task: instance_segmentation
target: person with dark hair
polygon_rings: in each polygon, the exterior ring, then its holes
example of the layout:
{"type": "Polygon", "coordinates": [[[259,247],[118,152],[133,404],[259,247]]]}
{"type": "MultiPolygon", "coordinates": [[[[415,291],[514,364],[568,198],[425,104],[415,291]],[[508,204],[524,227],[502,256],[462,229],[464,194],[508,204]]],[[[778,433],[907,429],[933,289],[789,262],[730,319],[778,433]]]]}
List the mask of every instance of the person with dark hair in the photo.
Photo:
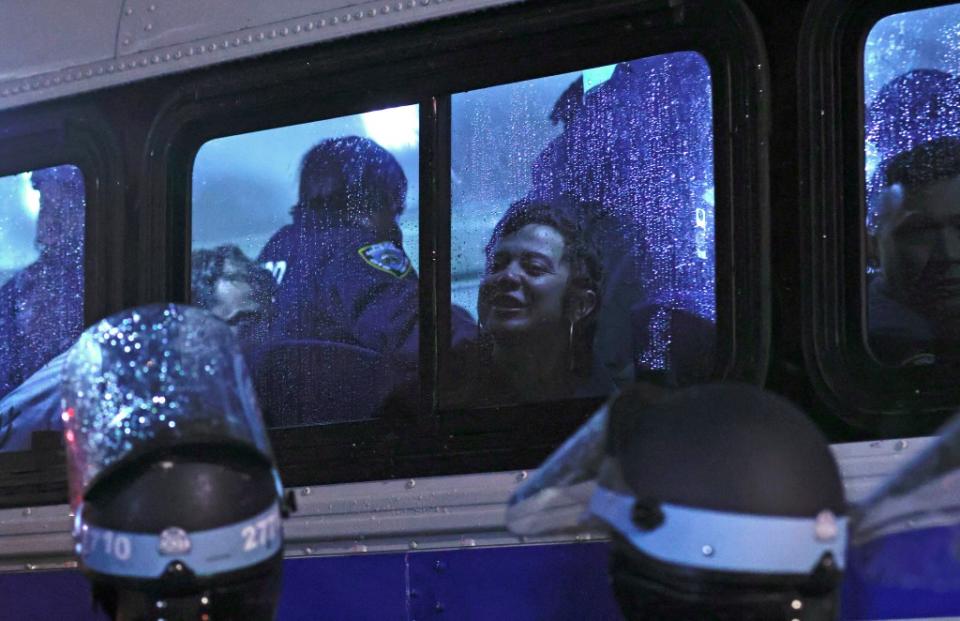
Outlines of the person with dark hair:
{"type": "Polygon", "coordinates": [[[876,273],[869,287],[869,333],[871,346],[881,362],[895,366],[907,366],[932,363],[939,357],[956,357],[960,350],[960,138],[944,137],[926,142],[890,158],[880,166],[870,202],[867,223],[871,251],[876,273]]]}
{"type": "Polygon", "coordinates": [[[75,166],[65,165],[35,171],[31,175],[31,184],[41,194],[35,240],[40,257],[16,274],[0,288],[0,399],[56,355],[66,349],[81,333],[83,325],[83,241],[85,210],[84,182],[81,171],[75,166]]]}
{"type": "Polygon", "coordinates": [[[270,272],[258,265],[249,258],[236,245],[223,245],[212,249],[204,249],[193,251],[191,261],[191,303],[210,311],[232,327],[248,357],[256,346],[262,345],[268,327],[270,302],[275,285],[270,272]]]}
{"type": "Polygon", "coordinates": [[[580,203],[568,197],[561,197],[549,202],[522,200],[512,204],[495,228],[486,247],[486,264],[478,299],[478,314],[481,331],[480,339],[470,347],[454,353],[454,374],[447,385],[455,387],[449,401],[466,406],[489,405],[607,394],[614,386],[596,367],[592,350],[602,292],[603,273],[598,249],[591,233],[592,205],[580,203]]]}
{"type": "MultiPolygon", "coordinates": [[[[419,341],[418,320],[418,278],[401,245],[402,237],[397,221],[404,208],[408,182],[395,157],[370,139],[352,136],[324,140],[309,150],[302,160],[298,202],[292,209],[293,223],[280,229],[267,243],[257,261],[273,273],[277,283],[269,349],[255,372],[268,425],[285,426],[370,418],[379,414],[398,386],[413,386],[417,377],[419,341]]],[[[455,322],[465,314],[454,309],[455,322]]]]}

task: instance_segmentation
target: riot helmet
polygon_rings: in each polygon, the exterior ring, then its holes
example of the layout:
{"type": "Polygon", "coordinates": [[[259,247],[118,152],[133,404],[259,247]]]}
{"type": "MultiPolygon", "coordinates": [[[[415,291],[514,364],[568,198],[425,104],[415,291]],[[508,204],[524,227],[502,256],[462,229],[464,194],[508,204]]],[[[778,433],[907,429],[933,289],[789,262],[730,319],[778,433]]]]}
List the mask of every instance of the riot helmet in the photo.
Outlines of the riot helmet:
{"type": "Polygon", "coordinates": [[[282,560],[282,490],[250,378],[230,327],[209,313],[193,307],[166,304],[125,311],[103,320],[86,331],[68,354],[63,373],[62,398],[71,505],[75,513],[74,537],[81,566],[91,581],[95,600],[114,618],[122,620],[193,619],[273,619],[279,592],[282,560]]]}
{"type": "Polygon", "coordinates": [[[612,535],[610,572],[614,593],[627,619],[805,621],[835,619],[847,527],[841,478],[827,443],[812,423],[793,405],[756,387],[737,384],[712,384],[652,393],[650,386],[636,385],[613,397],[574,439],[548,460],[543,477],[534,476],[529,489],[518,490],[507,516],[522,529],[538,522],[555,527],[561,514],[571,515],[580,499],[580,516],[566,528],[600,526],[612,535]]]}

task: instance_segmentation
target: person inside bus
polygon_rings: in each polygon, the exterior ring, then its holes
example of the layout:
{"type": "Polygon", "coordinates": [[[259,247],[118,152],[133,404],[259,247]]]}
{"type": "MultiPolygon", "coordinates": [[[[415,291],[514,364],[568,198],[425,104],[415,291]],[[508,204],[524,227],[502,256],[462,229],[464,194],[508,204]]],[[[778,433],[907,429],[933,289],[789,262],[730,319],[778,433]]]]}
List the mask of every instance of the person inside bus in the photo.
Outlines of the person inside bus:
{"type": "Polygon", "coordinates": [[[240,248],[231,244],[209,249],[195,250],[191,256],[191,299],[192,303],[211,312],[229,324],[238,338],[251,367],[258,349],[263,346],[269,324],[270,301],[275,285],[271,273],[246,256],[240,248]]]}
{"type": "Polygon", "coordinates": [[[593,343],[602,292],[603,276],[599,251],[590,229],[591,206],[565,196],[547,202],[525,199],[512,204],[495,228],[486,247],[486,265],[478,296],[479,339],[453,351],[453,374],[446,385],[454,387],[448,401],[465,406],[497,405],[609,394],[614,386],[594,362],[593,343]]]}
{"type": "Polygon", "coordinates": [[[868,313],[870,344],[881,362],[895,366],[907,366],[931,364],[939,359],[960,359],[960,138],[942,137],[922,144],[892,157],[881,165],[868,221],[875,274],[869,285],[869,304],[868,313]]]}
{"type": "Polygon", "coordinates": [[[40,254],[35,261],[17,273],[0,288],[0,398],[7,394],[56,355],[72,344],[83,329],[83,242],[85,199],[82,173],[74,166],[64,165],[36,171],[31,174],[31,184],[41,195],[34,242],[40,254]]]}
{"type": "MultiPolygon", "coordinates": [[[[397,221],[405,206],[408,179],[394,156],[372,140],[356,136],[325,139],[308,151],[301,163],[298,202],[292,209],[293,223],[277,231],[261,251],[258,262],[273,273],[277,283],[268,346],[264,360],[255,370],[266,419],[271,427],[371,418],[379,414],[388,397],[395,396],[398,402],[414,402],[417,396],[396,396],[397,389],[416,385],[419,343],[418,316],[419,280],[402,246],[402,234],[397,221]]],[[[462,309],[453,308],[454,336],[475,334],[475,324],[462,309]]]]}
{"type": "MultiPolygon", "coordinates": [[[[191,293],[192,303],[206,310],[227,323],[238,340],[248,365],[255,364],[262,342],[268,320],[269,301],[273,283],[270,273],[258,266],[235,245],[224,245],[216,248],[193,251],[191,263],[191,293]]],[[[32,431],[62,431],[59,385],[66,352],[53,358],[0,400],[0,451],[20,451],[30,449],[32,431]]]]}

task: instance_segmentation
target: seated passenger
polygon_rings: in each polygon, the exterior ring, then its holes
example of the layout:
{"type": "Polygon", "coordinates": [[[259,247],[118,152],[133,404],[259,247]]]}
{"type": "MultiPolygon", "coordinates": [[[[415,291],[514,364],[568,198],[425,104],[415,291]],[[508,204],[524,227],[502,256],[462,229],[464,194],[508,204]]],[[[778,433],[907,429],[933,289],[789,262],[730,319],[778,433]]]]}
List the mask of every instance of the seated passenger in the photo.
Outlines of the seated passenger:
{"type": "Polygon", "coordinates": [[[481,338],[467,346],[456,348],[445,385],[453,390],[447,400],[452,405],[468,407],[540,401],[570,397],[604,395],[613,389],[613,384],[596,366],[592,349],[602,291],[602,270],[599,254],[589,230],[582,224],[589,219],[589,207],[562,197],[549,203],[522,200],[512,205],[497,225],[486,247],[486,266],[477,301],[481,338]]]}
{"type": "MultiPolygon", "coordinates": [[[[239,340],[249,364],[256,356],[262,340],[272,281],[268,272],[258,267],[235,246],[228,245],[209,250],[196,250],[192,256],[192,272],[191,295],[193,303],[228,323],[239,340]]],[[[67,353],[63,352],[41,367],[25,381],[0,400],[0,452],[29,450],[33,431],[62,431],[59,390],[61,372],[67,353]]]]}
{"type": "Polygon", "coordinates": [[[236,245],[224,245],[211,249],[194,250],[191,259],[191,303],[208,310],[229,324],[239,340],[250,365],[255,361],[249,359],[264,342],[268,327],[271,294],[275,286],[270,272],[254,263],[236,245]]]}
{"type": "Polygon", "coordinates": [[[869,286],[869,342],[880,362],[894,366],[930,365],[939,358],[960,358],[960,138],[947,137],[929,141],[890,159],[882,165],[868,223],[871,247],[876,261],[876,274],[869,286]]]}
{"type": "Polygon", "coordinates": [[[36,171],[31,176],[31,183],[40,194],[40,206],[37,219],[35,242],[40,256],[0,287],[0,399],[56,355],[68,348],[80,334],[83,327],[83,249],[85,205],[83,177],[79,169],[73,166],[61,166],[36,171]]]}

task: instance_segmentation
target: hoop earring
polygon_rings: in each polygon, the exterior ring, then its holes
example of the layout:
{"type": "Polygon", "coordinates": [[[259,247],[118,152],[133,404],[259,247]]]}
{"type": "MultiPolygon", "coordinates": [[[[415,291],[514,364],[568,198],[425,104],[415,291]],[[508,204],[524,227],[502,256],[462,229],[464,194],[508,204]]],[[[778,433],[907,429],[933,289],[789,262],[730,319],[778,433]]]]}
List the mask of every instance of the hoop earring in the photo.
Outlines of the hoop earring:
{"type": "Polygon", "coordinates": [[[576,367],[576,358],[574,348],[574,333],[575,321],[571,320],[570,322],[569,339],[568,345],[569,367],[570,372],[575,371],[576,367]]]}

